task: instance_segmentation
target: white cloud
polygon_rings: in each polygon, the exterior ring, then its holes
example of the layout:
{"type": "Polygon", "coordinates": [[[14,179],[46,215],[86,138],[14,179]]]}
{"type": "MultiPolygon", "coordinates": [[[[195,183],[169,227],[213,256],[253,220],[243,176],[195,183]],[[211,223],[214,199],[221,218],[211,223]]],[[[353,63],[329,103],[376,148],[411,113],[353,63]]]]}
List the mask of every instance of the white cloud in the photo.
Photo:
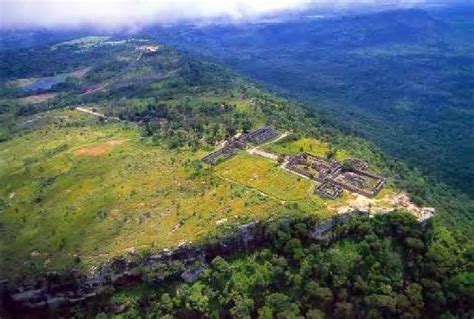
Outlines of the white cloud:
{"type": "Polygon", "coordinates": [[[329,7],[340,6],[344,7],[358,5],[384,5],[388,4],[403,5],[411,5],[425,1],[422,0],[318,0],[0,0],[0,27],[72,27],[82,25],[90,25],[109,28],[122,27],[131,27],[153,23],[168,23],[186,20],[198,20],[216,18],[224,18],[235,21],[257,18],[261,16],[283,12],[289,10],[299,10],[312,6],[329,7]]]}

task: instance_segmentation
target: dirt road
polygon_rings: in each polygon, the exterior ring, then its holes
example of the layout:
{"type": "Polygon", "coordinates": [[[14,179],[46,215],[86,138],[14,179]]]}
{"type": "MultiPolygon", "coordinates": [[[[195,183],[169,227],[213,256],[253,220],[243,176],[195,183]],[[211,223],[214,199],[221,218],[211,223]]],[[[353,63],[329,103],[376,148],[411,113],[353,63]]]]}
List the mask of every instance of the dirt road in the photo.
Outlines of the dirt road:
{"type": "Polygon", "coordinates": [[[76,107],[75,109],[78,111],[92,115],[98,117],[106,119],[114,120],[119,121],[121,120],[117,117],[113,117],[107,116],[106,115],[89,109],[81,107],[76,107]]]}

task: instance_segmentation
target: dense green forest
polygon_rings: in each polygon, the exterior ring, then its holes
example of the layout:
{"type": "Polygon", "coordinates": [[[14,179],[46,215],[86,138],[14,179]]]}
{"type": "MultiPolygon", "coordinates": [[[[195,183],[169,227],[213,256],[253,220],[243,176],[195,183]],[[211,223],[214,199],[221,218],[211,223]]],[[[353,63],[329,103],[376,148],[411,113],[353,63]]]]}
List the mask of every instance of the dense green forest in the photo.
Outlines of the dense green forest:
{"type": "MultiPolygon", "coordinates": [[[[421,226],[412,216],[404,214],[394,214],[374,218],[360,217],[338,227],[331,242],[316,241],[309,236],[311,222],[306,219],[295,219],[284,223],[275,221],[268,231],[270,240],[266,247],[251,254],[238,256],[226,260],[221,257],[216,257],[195,283],[183,283],[164,274],[180,267],[178,263],[162,267],[150,272],[148,282],[135,289],[119,289],[114,293],[111,301],[112,309],[125,311],[122,315],[127,318],[143,317],[190,318],[368,318],[467,318],[473,314],[473,293],[472,260],[444,228],[435,229],[430,225],[421,226]],[[156,285],[156,276],[163,279],[156,285]]],[[[99,317],[108,317],[107,312],[103,312],[99,317]]]]}
{"type": "Polygon", "coordinates": [[[241,25],[186,26],[152,29],[148,33],[160,40],[196,53],[214,57],[281,94],[304,102],[308,108],[326,117],[327,121],[348,133],[368,139],[387,154],[419,168],[425,173],[473,196],[474,146],[472,102],[474,98],[474,60],[472,40],[474,13],[471,6],[458,8],[396,10],[376,13],[319,18],[308,16],[269,23],[241,25]]]}

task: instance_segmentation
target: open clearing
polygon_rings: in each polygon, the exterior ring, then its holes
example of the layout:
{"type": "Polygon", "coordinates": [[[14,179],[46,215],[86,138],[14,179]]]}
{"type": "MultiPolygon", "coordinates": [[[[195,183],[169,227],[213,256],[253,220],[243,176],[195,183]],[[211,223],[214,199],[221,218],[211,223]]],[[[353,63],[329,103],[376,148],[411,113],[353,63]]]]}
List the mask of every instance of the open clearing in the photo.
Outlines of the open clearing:
{"type": "Polygon", "coordinates": [[[74,154],[78,156],[99,156],[104,154],[110,151],[115,146],[125,143],[125,140],[111,140],[106,142],[105,142],[98,145],[80,148],[74,151],[74,154]]]}
{"type": "Polygon", "coordinates": [[[303,138],[301,139],[288,141],[284,139],[277,142],[266,145],[264,148],[270,151],[292,155],[296,155],[304,151],[320,157],[325,157],[329,150],[329,146],[328,144],[315,139],[307,138],[303,138]]]}
{"type": "MultiPolygon", "coordinates": [[[[276,153],[291,155],[296,155],[302,152],[307,152],[316,156],[325,158],[330,150],[330,146],[328,143],[312,138],[303,138],[295,140],[289,140],[284,138],[274,143],[270,143],[261,148],[265,150],[276,153]]],[[[340,162],[341,162],[348,158],[348,154],[342,149],[338,149],[335,153],[335,159],[340,162]]]]}
{"type": "Polygon", "coordinates": [[[194,241],[215,230],[217,222],[226,218],[228,223],[245,222],[283,212],[288,209],[278,201],[236,184],[222,180],[210,172],[200,177],[192,178],[183,166],[184,161],[202,158],[204,152],[172,151],[155,146],[141,138],[138,130],[123,123],[100,123],[95,117],[75,111],[57,111],[44,114],[45,125],[0,144],[0,221],[3,230],[0,240],[0,272],[6,277],[43,270],[62,269],[73,266],[87,269],[114,256],[123,255],[131,246],[141,250],[175,246],[184,241],[194,241]],[[100,156],[83,156],[102,152],[107,151],[100,156]],[[68,119],[59,122],[59,117],[68,119]]]}
{"type": "Polygon", "coordinates": [[[334,201],[324,200],[312,194],[315,185],[310,181],[283,170],[272,160],[244,152],[196,177],[192,177],[184,163],[201,159],[207,151],[169,150],[153,145],[149,139],[142,138],[137,128],[121,122],[102,123],[94,116],[73,110],[48,112],[41,115],[42,125],[0,144],[0,222],[2,226],[0,241],[0,272],[6,277],[46,270],[54,270],[76,267],[87,269],[116,256],[125,254],[133,246],[139,251],[175,246],[186,241],[195,241],[229,223],[243,223],[262,218],[284,214],[315,214],[327,216],[353,205],[353,199],[346,194],[334,201]]]}
{"type": "Polygon", "coordinates": [[[308,198],[313,187],[313,183],[308,180],[301,178],[283,170],[273,161],[258,156],[242,153],[235,157],[217,166],[216,172],[224,177],[231,179],[246,186],[254,188],[271,195],[283,201],[291,201],[304,200],[308,198]]]}

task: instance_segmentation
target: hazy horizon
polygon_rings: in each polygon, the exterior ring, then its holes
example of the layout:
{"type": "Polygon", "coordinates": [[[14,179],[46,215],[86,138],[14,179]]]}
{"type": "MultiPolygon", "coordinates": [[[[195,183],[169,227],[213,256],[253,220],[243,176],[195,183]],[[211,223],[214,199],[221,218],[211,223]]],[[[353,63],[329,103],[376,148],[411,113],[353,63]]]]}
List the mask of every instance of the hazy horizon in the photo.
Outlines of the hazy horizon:
{"type": "Polygon", "coordinates": [[[259,0],[234,0],[225,2],[214,0],[201,0],[197,1],[185,0],[164,1],[136,0],[97,1],[89,0],[0,0],[1,12],[0,29],[23,29],[43,27],[52,29],[63,28],[74,28],[87,26],[105,29],[138,29],[151,24],[165,24],[183,22],[203,22],[215,19],[220,19],[235,23],[264,19],[270,16],[290,14],[310,9],[314,11],[339,9],[348,10],[364,8],[400,8],[414,7],[434,3],[452,3],[452,1],[412,0],[384,0],[380,1],[368,0],[355,1],[351,0],[283,0],[270,2],[259,0]]]}

